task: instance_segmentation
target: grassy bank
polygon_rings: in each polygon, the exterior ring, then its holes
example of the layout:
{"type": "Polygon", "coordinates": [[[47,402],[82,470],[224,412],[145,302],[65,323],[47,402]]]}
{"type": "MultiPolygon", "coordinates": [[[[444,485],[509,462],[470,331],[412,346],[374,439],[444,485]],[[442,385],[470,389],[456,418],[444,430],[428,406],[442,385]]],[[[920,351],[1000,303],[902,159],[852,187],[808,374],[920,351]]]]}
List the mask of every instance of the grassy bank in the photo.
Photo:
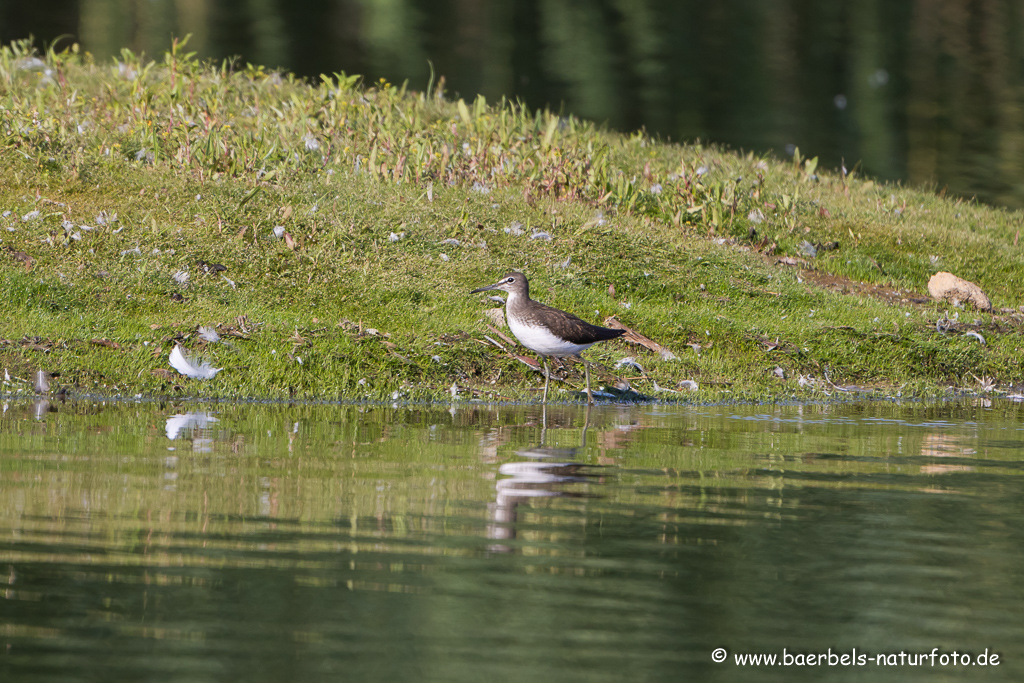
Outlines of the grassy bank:
{"type": "MultiPolygon", "coordinates": [[[[530,399],[540,386],[539,374],[486,339],[507,347],[484,312],[498,304],[468,292],[515,268],[530,275],[534,297],[598,323],[611,316],[670,350],[674,358],[617,340],[590,350],[602,384],[625,378],[637,392],[669,400],[808,398],[852,388],[903,395],[989,387],[1007,391],[1024,380],[1021,358],[1024,296],[1024,215],[818,168],[812,158],[780,161],[698,144],[680,145],[602,130],[589,123],[501,103],[449,101],[434,86],[422,93],[336,74],[313,85],[254,67],[200,64],[180,48],[154,63],[126,52],[116,63],[98,63],[76,52],[33,56],[17,45],[0,51],[0,278],[5,303],[0,325],[0,365],[8,372],[4,392],[31,391],[31,374],[40,368],[59,375],[52,384],[78,392],[379,400],[449,398],[454,387],[459,399],[530,399]],[[928,301],[925,283],[939,269],[980,284],[993,301],[994,314],[928,301]],[[169,369],[168,356],[176,342],[225,369],[212,380],[188,380],[169,369]],[[221,341],[202,340],[200,326],[214,327],[221,341]],[[643,368],[614,366],[627,355],[643,368]]],[[[560,391],[578,387],[582,372],[570,365],[560,391]]]]}

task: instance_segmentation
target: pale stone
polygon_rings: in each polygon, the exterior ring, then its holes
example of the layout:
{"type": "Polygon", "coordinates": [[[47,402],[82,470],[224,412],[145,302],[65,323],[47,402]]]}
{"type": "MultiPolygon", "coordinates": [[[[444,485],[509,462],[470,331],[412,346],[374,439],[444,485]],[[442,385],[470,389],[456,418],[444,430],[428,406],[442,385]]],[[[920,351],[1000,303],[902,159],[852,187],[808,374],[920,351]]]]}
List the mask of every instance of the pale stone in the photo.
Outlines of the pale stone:
{"type": "Polygon", "coordinates": [[[948,301],[955,304],[960,303],[969,303],[979,310],[988,311],[992,309],[991,302],[984,292],[975,284],[958,277],[948,272],[938,272],[929,279],[928,288],[929,294],[935,299],[948,301]]]}
{"type": "Polygon", "coordinates": [[[493,325],[499,328],[503,328],[507,327],[505,317],[505,312],[503,308],[491,308],[484,311],[487,316],[491,321],[493,325]]]}

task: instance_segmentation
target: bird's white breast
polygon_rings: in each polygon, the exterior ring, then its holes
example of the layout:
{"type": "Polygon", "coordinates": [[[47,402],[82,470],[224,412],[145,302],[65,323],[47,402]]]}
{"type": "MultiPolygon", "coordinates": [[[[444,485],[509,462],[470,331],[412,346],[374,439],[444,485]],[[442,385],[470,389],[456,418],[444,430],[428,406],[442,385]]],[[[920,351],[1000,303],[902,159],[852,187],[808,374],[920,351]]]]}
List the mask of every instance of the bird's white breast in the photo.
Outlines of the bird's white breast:
{"type": "Polygon", "coordinates": [[[541,355],[563,357],[576,355],[589,348],[593,344],[575,344],[564,340],[551,332],[546,327],[525,324],[510,315],[506,314],[506,318],[510,328],[517,340],[529,349],[541,355]]]}

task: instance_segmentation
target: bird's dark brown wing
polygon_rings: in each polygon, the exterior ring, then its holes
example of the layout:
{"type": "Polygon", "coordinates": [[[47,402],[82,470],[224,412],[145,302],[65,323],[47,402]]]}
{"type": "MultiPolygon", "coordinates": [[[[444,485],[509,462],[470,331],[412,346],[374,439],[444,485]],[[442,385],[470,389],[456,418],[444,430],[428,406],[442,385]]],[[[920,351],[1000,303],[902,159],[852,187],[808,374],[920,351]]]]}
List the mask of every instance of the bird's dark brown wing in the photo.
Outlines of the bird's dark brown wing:
{"type": "Polygon", "coordinates": [[[589,323],[571,314],[533,301],[535,305],[533,318],[550,329],[552,333],[574,344],[589,344],[614,339],[624,334],[625,330],[607,328],[589,323]]]}

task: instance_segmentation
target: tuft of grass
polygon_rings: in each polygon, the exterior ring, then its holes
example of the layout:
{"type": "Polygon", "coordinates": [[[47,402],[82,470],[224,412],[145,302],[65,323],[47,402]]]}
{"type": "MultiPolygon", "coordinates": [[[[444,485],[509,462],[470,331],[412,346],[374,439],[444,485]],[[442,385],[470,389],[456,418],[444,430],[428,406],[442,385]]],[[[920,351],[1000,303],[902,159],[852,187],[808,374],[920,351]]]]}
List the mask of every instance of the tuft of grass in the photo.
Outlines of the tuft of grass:
{"type": "MultiPolygon", "coordinates": [[[[815,159],[774,160],[703,144],[667,144],[640,133],[619,135],[573,117],[530,111],[513,102],[466,102],[337,73],[312,84],[256,66],[200,63],[181,40],[158,62],[125,51],[114,63],[98,63],[75,47],[38,56],[23,42],[0,48],[0,281],[6,302],[0,324],[0,363],[7,371],[4,392],[30,391],[35,368],[57,374],[54,384],[82,393],[364,400],[450,400],[453,384],[458,399],[523,400],[536,396],[540,374],[492,346],[484,310],[497,304],[468,292],[515,267],[529,274],[535,298],[599,323],[610,315],[673,351],[673,360],[618,340],[591,349],[598,384],[626,378],[637,392],[660,399],[685,401],[807,399],[835,393],[930,394],[977,388],[977,376],[1005,391],[1022,382],[1023,214],[819,168],[815,159]],[[994,302],[996,313],[977,313],[926,300],[926,280],[940,269],[979,283],[994,302]],[[226,369],[210,381],[187,380],[169,369],[168,354],[177,343],[226,369]],[[614,368],[626,355],[635,358],[644,370],[614,368]],[[222,341],[205,341],[199,327],[215,327],[222,341]]],[[[567,363],[556,391],[571,392],[582,384],[581,368],[567,363]]]]}

